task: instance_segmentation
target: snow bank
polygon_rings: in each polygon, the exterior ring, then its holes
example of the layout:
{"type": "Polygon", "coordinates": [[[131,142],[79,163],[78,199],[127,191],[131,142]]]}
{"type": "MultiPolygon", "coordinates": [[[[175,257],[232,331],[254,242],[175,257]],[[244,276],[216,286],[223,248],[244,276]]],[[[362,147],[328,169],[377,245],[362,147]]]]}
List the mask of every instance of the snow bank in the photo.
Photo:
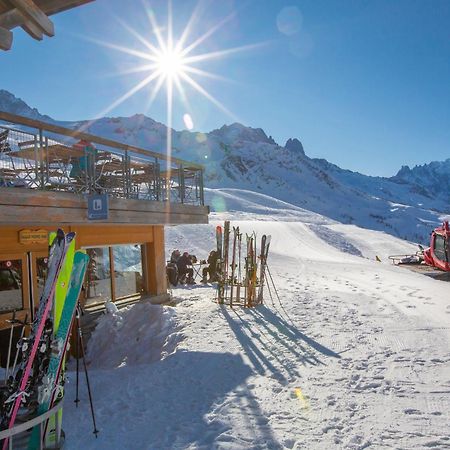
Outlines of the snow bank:
{"type": "Polygon", "coordinates": [[[183,338],[176,323],[176,315],[173,308],[147,303],[139,303],[119,310],[112,303],[100,318],[88,344],[87,357],[90,367],[106,369],[149,363],[163,359],[174,351],[178,342],[183,338]]]}

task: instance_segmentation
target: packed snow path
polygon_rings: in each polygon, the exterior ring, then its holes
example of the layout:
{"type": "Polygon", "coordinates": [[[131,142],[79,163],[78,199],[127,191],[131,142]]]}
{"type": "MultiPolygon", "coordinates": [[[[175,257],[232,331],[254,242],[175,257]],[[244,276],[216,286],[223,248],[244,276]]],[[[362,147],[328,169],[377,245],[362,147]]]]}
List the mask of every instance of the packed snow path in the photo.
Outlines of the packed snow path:
{"type": "MultiPolygon", "coordinates": [[[[121,346],[122,362],[112,357],[102,363],[102,369],[91,368],[90,374],[100,434],[97,440],[92,435],[87,396],[83,385],[81,406],[76,410],[72,402],[75,386],[73,372],[68,386],[64,418],[68,449],[254,449],[392,449],[450,448],[450,285],[388,264],[376,263],[372,257],[383,242],[383,252],[396,253],[405,243],[383,234],[353,227],[313,222],[256,221],[249,219],[232,222],[244,231],[273,234],[269,264],[283,304],[265,294],[265,306],[249,310],[220,306],[213,302],[215,291],[210,285],[174,289],[174,306],[147,313],[158,315],[160,327],[150,326],[159,337],[154,341],[146,339],[145,332],[139,326],[119,327],[118,336],[130,344],[121,346]],[[327,240],[316,226],[331,227],[327,240]],[[167,333],[166,345],[161,340],[161,333],[167,333]],[[162,356],[154,363],[156,350],[162,356]],[[149,352],[148,359],[137,356],[149,352]]],[[[176,227],[168,233],[168,252],[175,247],[190,250],[203,259],[214,245],[214,225],[176,227]]],[[[122,316],[143,316],[145,310],[132,314],[134,306],[122,316]]]]}

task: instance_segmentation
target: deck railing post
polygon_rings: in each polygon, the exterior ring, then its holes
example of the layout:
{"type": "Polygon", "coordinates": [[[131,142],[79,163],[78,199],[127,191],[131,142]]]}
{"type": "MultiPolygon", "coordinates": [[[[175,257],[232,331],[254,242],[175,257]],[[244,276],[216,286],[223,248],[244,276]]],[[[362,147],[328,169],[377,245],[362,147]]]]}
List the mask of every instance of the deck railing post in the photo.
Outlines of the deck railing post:
{"type": "Polygon", "coordinates": [[[184,167],[183,165],[179,165],[178,169],[179,173],[179,195],[180,201],[183,205],[185,198],[185,182],[184,171],[184,167]]]}
{"type": "Polygon", "coordinates": [[[34,138],[34,145],[35,165],[35,181],[38,188],[41,186],[40,171],[39,157],[38,142],[38,137],[35,133],[34,138]]]}
{"type": "Polygon", "coordinates": [[[202,169],[199,170],[200,174],[199,180],[200,188],[200,205],[203,206],[204,206],[204,180],[203,178],[204,174],[204,170],[202,169]]]}
{"type": "Polygon", "coordinates": [[[44,189],[45,182],[44,181],[44,162],[43,157],[44,153],[44,140],[43,131],[41,128],[38,130],[39,136],[39,151],[38,155],[39,157],[38,162],[39,160],[40,176],[40,185],[41,189],[44,189]]]}
{"type": "Polygon", "coordinates": [[[158,157],[154,159],[155,162],[153,174],[154,178],[153,188],[154,186],[155,197],[156,201],[160,201],[160,179],[159,162],[158,157]]]}
{"type": "Polygon", "coordinates": [[[124,180],[124,192],[125,198],[129,198],[131,190],[131,176],[130,172],[129,155],[127,150],[125,150],[124,163],[124,174],[123,172],[124,180]]]}

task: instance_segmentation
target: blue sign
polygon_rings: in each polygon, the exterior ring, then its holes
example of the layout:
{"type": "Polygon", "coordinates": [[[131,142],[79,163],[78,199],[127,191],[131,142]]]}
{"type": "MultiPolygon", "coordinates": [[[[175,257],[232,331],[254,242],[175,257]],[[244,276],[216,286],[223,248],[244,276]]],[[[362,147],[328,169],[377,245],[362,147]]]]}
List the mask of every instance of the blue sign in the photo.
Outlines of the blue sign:
{"type": "Polygon", "coordinates": [[[109,209],[108,198],[108,194],[93,194],[87,196],[88,202],[88,220],[103,220],[108,219],[109,209]]]}

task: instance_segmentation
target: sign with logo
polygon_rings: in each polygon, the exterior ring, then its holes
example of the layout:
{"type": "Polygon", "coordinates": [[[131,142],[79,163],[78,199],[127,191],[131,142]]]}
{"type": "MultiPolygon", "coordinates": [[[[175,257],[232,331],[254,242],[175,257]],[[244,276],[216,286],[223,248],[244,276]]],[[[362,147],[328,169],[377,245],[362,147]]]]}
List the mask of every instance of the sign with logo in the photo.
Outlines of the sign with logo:
{"type": "Polygon", "coordinates": [[[92,194],[87,196],[88,204],[88,220],[103,220],[108,219],[109,209],[108,194],[92,194]]]}
{"type": "Polygon", "coordinates": [[[48,231],[44,230],[32,230],[27,229],[19,231],[19,242],[22,244],[48,244],[48,231]]]}

